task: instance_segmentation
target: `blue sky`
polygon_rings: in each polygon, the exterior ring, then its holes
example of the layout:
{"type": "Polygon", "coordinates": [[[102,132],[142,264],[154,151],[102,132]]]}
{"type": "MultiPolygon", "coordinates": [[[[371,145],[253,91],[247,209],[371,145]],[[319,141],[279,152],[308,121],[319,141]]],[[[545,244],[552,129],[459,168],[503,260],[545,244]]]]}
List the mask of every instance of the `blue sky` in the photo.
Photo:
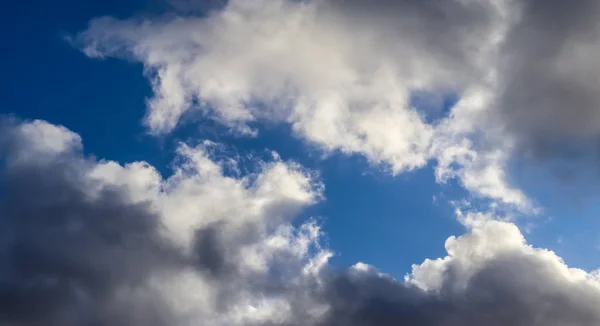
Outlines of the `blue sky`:
{"type": "MultiPolygon", "coordinates": [[[[3,12],[2,23],[6,48],[0,55],[4,63],[0,112],[26,119],[41,119],[68,127],[82,136],[87,153],[125,163],[140,160],[148,161],[167,176],[175,142],[188,139],[209,139],[226,143],[241,153],[264,153],[266,149],[277,151],[285,159],[295,160],[307,167],[319,171],[326,186],[326,200],[306,213],[322,219],[330,246],[336,253],[333,263],[347,266],[361,260],[399,277],[410,271],[410,265],[426,258],[440,257],[444,252],[443,243],[448,236],[463,233],[464,227],[454,219],[453,208],[447,201],[462,199],[467,193],[454,181],[441,185],[435,182],[431,165],[418,170],[394,176],[369,163],[361,156],[336,153],[324,157],[322,151],[293,137],[289,128],[270,124],[260,126],[262,132],[258,138],[235,137],[207,120],[199,125],[183,126],[173,134],[159,137],[150,136],[141,123],[146,109],[144,100],[152,96],[152,91],[139,63],[110,59],[92,61],[67,42],[65,37],[85,28],[90,19],[100,16],[126,17],[135,13],[159,12],[169,7],[157,1],[108,1],[89,3],[62,1],[55,3],[36,1],[31,3],[14,3],[3,12]]],[[[597,232],[596,205],[588,202],[580,204],[557,191],[547,190],[557,186],[552,180],[547,188],[536,186],[540,178],[547,180],[548,175],[537,176],[519,175],[517,181],[524,180],[522,186],[545,209],[541,215],[518,222],[525,227],[534,226],[527,236],[533,244],[554,249],[568,262],[590,270],[597,267],[596,253],[600,238],[597,232]]],[[[447,109],[454,101],[448,98],[430,114],[433,118],[447,109]]]]}
{"type": "MultiPolygon", "coordinates": [[[[465,285],[457,300],[473,300],[470,291],[509,288],[492,304],[475,300],[465,320],[512,321],[496,314],[510,310],[516,317],[538,315],[539,308],[519,292],[521,286],[540,296],[534,302],[548,301],[535,288],[569,297],[590,290],[589,299],[583,304],[575,299],[564,309],[594,309],[599,297],[600,204],[597,199],[597,141],[600,130],[593,122],[600,101],[591,90],[600,89],[583,71],[596,71],[595,60],[550,54],[540,57],[540,70],[525,68],[546,43],[569,50],[592,46],[556,36],[520,7],[505,6],[511,15],[521,10],[524,22],[511,26],[494,6],[424,7],[411,1],[352,1],[230,0],[224,7],[202,1],[15,1],[0,11],[1,52],[0,116],[17,119],[0,134],[3,176],[0,217],[5,213],[7,226],[0,235],[28,245],[35,261],[55,258],[67,271],[89,269],[115,277],[92,280],[120,289],[120,279],[140,270],[126,262],[149,263],[149,270],[163,270],[161,264],[149,261],[144,250],[123,253],[123,272],[105,254],[121,259],[121,251],[102,251],[95,243],[72,244],[67,225],[64,246],[44,250],[45,223],[21,230],[11,200],[52,217],[52,211],[23,193],[43,194],[46,179],[10,183],[34,165],[39,171],[58,167],[72,171],[82,186],[98,183],[126,198],[145,198],[183,249],[204,232],[224,237],[209,255],[236,255],[199,267],[199,276],[208,270],[212,275],[163,281],[172,288],[158,288],[159,294],[202,307],[209,299],[191,298],[186,291],[172,289],[187,283],[236,307],[233,314],[213,307],[190,310],[190,317],[177,311],[177,324],[186,326],[189,318],[214,320],[214,325],[259,325],[254,318],[305,318],[276,315],[270,305],[296,305],[312,313],[321,303],[341,310],[335,322],[307,322],[307,325],[340,325],[349,306],[336,307],[329,294],[344,297],[344,292],[330,294],[329,281],[342,278],[395,311],[406,311],[395,295],[408,302],[465,285]],[[278,271],[296,281],[302,300],[286,291],[258,288],[265,279],[275,284],[278,271]],[[263,265],[271,267],[232,280],[218,273],[224,266],[239,271],[263,265]],[[519,28],[544,31],[546,39],[539,44],[519,38],[519,28]],[[232,281],[250,302],[236,301],[224,285],[232,281]],[[251,216],[241,216],[249,231],[213,211],[251,216]],[[90,263],[67,249],[81,245],[83,256],[98,255],[100,263],[90,263]],[[297,284],[322,284],[325,292],[313,293],[297,284]],[[321,237],[308,234],[312,220],[320,226],[321,237]],[[265,314],[239,313],[237,307],[250,307],[265,314]],[[230,172],[218,158],[236,160],[230,172]],[[205,140],[222,145],[214,156],[205,140]],[[194,155],[207,159],[190,169],[194,155]],[[84,160],[78,152],[78,134],[83,142],[84,160]],[[498,44],[485,35],[503,35],[498,44]],[[205,228],[192,229],[189,218],[205,228]],[[566,100],[578,109],[564,110],[566,100]],[[484,284],[487,276],[500,283],[484,284]],[[144,160],[149,166],[127,164],[144,160]]],[[[107,312],[95,309],[104,298],[82,283],[81,287],[93,300],[94,317],[111,324],[107,312]]],[[[33,274],[62,279],[63,270],[41,265],[33,274]]],[[[0,290],[0,325],[4,317],[3,303],[16,300],[0,290]]],[[[93,200],[72,207],[106,212],[93,200]]],[[[578,8],[541,7],[545,15],[578,8]]],[[[144,324],[143,318],[125,313],[132,326],[144,324]]],[[[363,323],[355,326],[371,326],[369,298],[363,323]]],[[[22,311],[48,318],[46,313],[24,305],[22,311]]],[[[28,317],[13,317],[24,326],[36,325],[28,317]]],[[[71,319],[74,324],[88,319],[87,311],[71,319]]],[[[420,318],[386,316],[396,323],[420,318]]],[[[67,297],[63,308],[79,302],[75,295],[67,297]]],[[[23,266],[9,260],[10,274],[23,266]]],[[[132,236],[123,224],[123,238],[132,236]]]]}

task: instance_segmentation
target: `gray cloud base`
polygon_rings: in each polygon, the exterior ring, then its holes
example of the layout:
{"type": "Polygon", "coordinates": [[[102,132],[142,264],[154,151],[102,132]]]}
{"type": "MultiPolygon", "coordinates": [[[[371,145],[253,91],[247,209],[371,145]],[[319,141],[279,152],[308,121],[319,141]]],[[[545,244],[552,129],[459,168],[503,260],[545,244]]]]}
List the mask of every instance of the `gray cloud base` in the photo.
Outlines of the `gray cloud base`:
{"type": "MultiPolygon", "coordinates": [[[[153,276],[162,275],[176,279],[190,267],[220,290],[212,297],[220,314],[231,313],[228,309],[243,289],[265,296],[285,299],[291,306],[290,315],[286,319],[246,322],[239,325],[354,325],[359,326],[396,325],[447,326],[453,325],[588,326],[600,324],[600,286],[592,275],[576,278],[552,253],[527,246],[515,226],[505,222],[490,221],[478,226],[462,237],[449,239],[446,245],[450,256],[439,262],[439,266],[425,273],[415,270],[410,281],[402,282],[380,273],[373,268],[356,266],[344,271],[328,267],[315,274],[307,274],[292,283],[285,273],[294,262],[292,257],[279,257],[267,275],[241,272],[241,263],[231,258],[241,242],[250,243],[259,241],[252,231],[239,238],[230,236],[232,231],[224,224],[215,223],[197,230],[192,252],[188,254],[161,234],[161,220],[149,203],[131,204],[124,188],[105,188],[91,197],[90,191],[95,185],[87,176],[94,161],[82,158],[81,153],[69,151],[44,159],[28,160],[12,151],[7,157],[2,172],[2,188],[4,193],[0,207],[2,238],[0,245],[0,323],[13,326],[130,325],[187,325],[204,322],[199,319],[191,323],[182,318],[161,293],[149,285],[153,276]],[[440,283],[429,289],[415,281],[432,279],[435,273],[441,274],[440,283]],[[323,313],[315,315],[308,312],[314,304],[328,307],[323,313]]],[[[4,137],[4,144],[31,144],[31,139],[18,139],[20,133],[12,133],[12,137],[4,137]]],[[[18,151],[28,150],[22,146],[12,147],[18,151]]],[[[431,262],[421,265],[425,270],[431,262]]]]}
{"type": "MultiPolygon", "coordinates": [[[[498,115],[502,120],[506,129],[516,135],[522,149],[540,157],[572,158],[573,152],[583,142],[596,143],[600,134],[600,83],[597,77],[600,73],[600,65],[595,55],[600,47],[600,25],[597,18],[600,13],[600,3],[594,0],[572,1],[548,1],[525,0],[516,1],[520,16],[504,42],[501,52],[500,71],[501,89],[498,95],[498,115]]],[[[588,155],[580,152],[579,155],[588,155]]]]}

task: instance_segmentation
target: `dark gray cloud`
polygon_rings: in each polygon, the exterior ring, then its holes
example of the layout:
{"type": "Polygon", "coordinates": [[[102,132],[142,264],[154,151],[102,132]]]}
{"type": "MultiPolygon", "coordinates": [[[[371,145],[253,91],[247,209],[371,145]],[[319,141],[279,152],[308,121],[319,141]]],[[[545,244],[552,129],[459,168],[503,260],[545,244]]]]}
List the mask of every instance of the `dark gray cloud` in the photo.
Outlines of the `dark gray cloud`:
{"type": "Polygon", "coordinates": [[[196,232],[194,248],[197,263],[200,268],[206,268],[206,271],[212,276],[219,278],[228,271],[232,264],[231,262],[226,261],[224,253],[225,249],[220,240],[219,229],[218,224],[214,226],[210,226],[200,229],[196,232]]]}
{"type": "MultiPolygon", "coordinates": [[[[357,30],[372,30],[388,42],[377,45],[401,48],[401,52],[410,54],[422,60],[431,60],[431,64],[437,65],[437,69],[453,70],[455,82],[459,80],[465,81],[459,77],[480,77],[475,60],[478,50],[487,39],[501,18],[497,9],[488,1],[432,0],[376,0],[372,1],[354,0],[328,0],[326,8],[335,11],[337,15],[349,19],[348,24],[357,30]]],[[[401,63],[405,61],[408,63],[409,56],[390,58],[401,63]]],[[[370,49],[378,54],[384,54],[381,48],[370,49]]]]}
{"type": "Polygon", "coordinates": [[[85,161],[78,161],[66,156],[50,163],[13,165],[2,170],[2,194],[0,205],[0,324],[65,326],[74,325],[164,325],[170,317],[159,297],[150,295],[132,296],[118,292],[143,290],[148,277],[180,266],[183,262],[178,250],[160,236],[160,221],[147,205],[128,203],[120,189],[104,189],[91,199],[87,187],[100,186],[85,179],[85,161]]]}
{"type": "Polygon", "coordinates": [[[586,282],[572,282],[561,278],[549,262],[533,255],[527,256],[517,252],[510,254],[502,255],[488,262],[470,278],[463,288],[456,289],[458,279],[452,275],[452,269],[458,266],[450,266],[446,273],[446,277],[439,291],[431,292],[424,291],[414,286],[399,282],[389,277],[384,277],[371,273],[367,273],[360,276],[349,274],[335,276],[321,295],[327,298],[333,308],[319,325],[335,326],[339,325],[364,326],[378,325],[382,326],[403,325],[436,326],[477,326],[481,325],[500,326],[506,325],[525,326],[590,326],[600,324],[600,314],[596,308],[600,302],[600,291],[586,282]]]}
{"type": "MultiPolygon", "coordinates": [[[[153,274],[181,268],[180,253],[157,233],[161,222],[146,205],[126,203],[117,189],[107,189],[91,200],[82,185],[89,184],[81,174],[83,170],[61,161],[50,165],[22,166],[5,170],[2,181],[6,191],[1,208],[2,243],[0,247],[0,321],[8,325],[177,325],[177,319],[157,292],[118,300],[118,291],[125,289],[146,290],[146,280],[153,274]]],[[[426,292],[417,287],[369,272],[327,270],[319,283],[310,279],[301,284],[287,285],[273,274],[270,285],[258,276],[229,273],[236,263],[225,258],[227,249],[234,250],[237,244],[225,241],[219,224],[197,232],[195,256],[200,269],[209,271],[211,282],[221,282],[218,308],[226,313],[228,302],[234,301],[236,290],[252,288],[269,296],[283,296],[293,303],[297,325],[348,326],[384,326],[391,325],[452,326],[506,325],[525,326],[591,326],[600,324],[600,315],[596,308],[600,303],[599,291],[588,284],[568,281],[562,278],[550,261],[518,251],[498,256],[481,267],[462,289],[455,288],[463,272],[455,265],[449,265],[439,292],[426,292]],[[310,318],[304,309],[305,295],[311,296],[311,300],[332,307],[323,318],[310,318]]]]}
{"type": "Polygon", "coordinates": [[[520,0],[514,1],[513,12],[516,23],[510,31],[501,49],[499,74],[501,87],[498,96],[498,115],[503,123],[503,127],[516,136],[521,150],[527,151],[534,155],[544,157],[557,157],[569,159],[582,155],[588,156],[591,148],[595,152],[600,133],[600,63],[597,59],[597,54],[600,49],[600,26],[598,19],[600,12],[600,2],[594,0],[562,1],[520,0]],[[582,146],[587,142],[593,143],[593,148],[582,146]]]}
{"type": "MultiPolygon", "coordinates": [[[[153,277],[170,275],[190,267],[211,271],[221,268],[222,251],[213,237],[202,236],[197,248],[199,257],[205,257],[204,253],[210,253],[211,257],[194,261],[195,252],[190,256],[165,237],[160,214],[151,208],[151,203],[133,203],[125,189],[92,179],[88,175],[97,162],[83,158],[77,147],[56,152],[35,148],[34,142],[51,144],[53,139],[32,139],[19,122],[5,120],[0,138],[2,157],[0,173],[0,324],[17,326],[136,325],[173,325],[177,320],[170,307],[149,283],[153,277]]],[[[45,126],[34,126],[39,130],[45,126]]]]}
{"type": "Polygon", "coordinates": [[[186,317],[176,313],[176,308],[153,282],[164,279],[177,284],[180,276],[190,272],[210,284],[211,299],[214,311],[209,312],[209,316],[227,314],[243,290],[270,296],[293,296],[294,288],[285,284],[289,279],[242,270],[239,252],[244,246],[255,244],[268,234],[258,225],[252,224],[231,228],[227,223],[217,222],[196,230],[190,251],[168,238],[161,214],[151,202],[139,202],[131,199],[130,189],[90,177],[90,173],[101,163],[83,156],[79,137],[63,128],[38,121],[22,123],[15,120],[3,120],[0,135],[0,256],[0,325],[21,326],[73,326],[77,325],[110,326],[148,326],[187,325],[186,317]]]}

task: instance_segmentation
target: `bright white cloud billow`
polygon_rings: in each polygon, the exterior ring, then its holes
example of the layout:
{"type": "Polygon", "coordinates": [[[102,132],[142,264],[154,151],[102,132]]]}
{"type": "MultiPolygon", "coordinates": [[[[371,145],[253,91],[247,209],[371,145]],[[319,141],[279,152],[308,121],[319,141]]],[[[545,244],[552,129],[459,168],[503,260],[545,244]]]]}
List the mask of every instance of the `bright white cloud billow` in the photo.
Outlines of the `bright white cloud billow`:
{"type": "MultiPolygon", "coordinates": [[[[460,170],[445,174],[445,178],[458,177],[465,187],[477,195],[487,197],[527,210],[532,209],[528,199],[517,190],[510,187],[503,171],[509,147],[487,151],[488,144],[475,144],[469,137],[485,128],[480,124],[486,120],[468,114],[454,113],[440,122],[427,122],[425,115],[435,113],[416,110],[411,102],[413,93],[426,91],[433,94],[476,93],[487,87],[498,44],[509,25],[508,6],[500,1],[409,1],[344,1],[232,0],[223,9],[202,17],[186,16],[166,18],[121,20],[102,18],[92,21],[88,29],[76,38],[90,57],[116,56],[143,62],[155,93],[148,103],[148,111],[145,122],[153,133],[169,133],[185,115],[193,114],[207,116],[241,133],[253,134],[259,131],[249,125],[256,121],[272,121],[290,123],[296,135],[328,151],[362,154],[372,163],[388,167],[394,174],[424,166],[430,159],[437,159],[443,169],[458,163],[460,170]]],[[[462,104],[473,100],[463,99],[462,104]]]]}
{"type": "Polygon", "coordinates": [[[466,234],[446,240],[446,257],[417,264],[403,282],[361,262],[344,271],[328,266],[329,251],[320,246],[321,229],[312,221],[295,227],[291,222],[301,209],[321,199],[322,186],[310,173],[293,164],[280,161],[262,162],[256,173],[234,177],[224,175],[224,162],[211,157],[208,142],[196,147],[181,145],[172,176],[164,178],[150,165],[140,162],[123,165],[110,161],[98,161],[81,156],[81,138],[65,128],[40,121],[20,123],[13,121],[2,132],[2,150],[7,159],[3,163],[2,184],[8,195],[0,203],[0,323],[10,325],[160,325],[247,325],[409,325],[442,326],[448,325],[591,326],[599,324],[600,284],[597,274],[569,268],[554,252],[529,246],[518,228],[491,215],[474,212],[458,212],[460,220],[469,228],[466,234]]]}

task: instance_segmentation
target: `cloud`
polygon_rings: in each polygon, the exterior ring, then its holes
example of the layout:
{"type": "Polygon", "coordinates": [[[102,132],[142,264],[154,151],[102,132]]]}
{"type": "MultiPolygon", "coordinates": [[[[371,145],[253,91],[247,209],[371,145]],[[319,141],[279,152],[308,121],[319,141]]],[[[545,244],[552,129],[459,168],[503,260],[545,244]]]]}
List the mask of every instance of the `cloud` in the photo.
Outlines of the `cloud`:
{"type": "MultiPolygon", "coordinates": [[[[255,173],[226,177],[225,166],[236,166],[235,158],[220,161],[210,154],[218,145],[207,142],[198,145],[180,144],[172,175],[165,178],[144,161],[124,165],[83,157],[80,137],[64,128],[37,121],[3,127],[1,151],[6,154],[1,190],[8,194],[0,209],[3,236],[0,245],[0,321],[17,325],[125,324],[130,325],[192,325],[200,321],[209,325],[487,325],[599,325],[600,284],[598,273],[569,268],[554,252],[530,246],[515,225],[492,214],[457,211],[468,232],[446,240],[447,256],[418,264],[402,281],[363,263],[343,271],[327,265],[331,253],[319,244],[321,231],[315,222],[294,227],[293,218],[304,208],[322,199],[322,186],[311,172],[291,162],[261,162],[255,173]]],[[[149,99],[145,124],[155,134],[169,133],[190,114],[210,118],[248,137],[258,133],[257,122],[289,123],[296,136],[329,152],[357,153],[395,173],[419,168],[434,160],[437,181],[456,179],[471,193],[534,213],[535,207],[521,190],[512,187],[505,166],[515,153],[566,159],[589,156],[598,136],[598,66],[593,54],[597,52],[599,3],[589,0],[561,3],[535,0],[483,1],[460,0],[342,1],[232,0],[208,14],[121,19],[95,18],[74,40],[89,57],[116,57],[142,62],[155,94],[149,99]],[[458,101],[440,118],[410,101],[415,94],[458,95],[458,101]]],[[[193,1],[180,3],[180,10],[195,9],[193,1]]]]}
{"type": "Polygon", "coordinates": [[[148,272],[168,272],[183,262],[179,250],[159,234],[160,217],[142,203],[133,203],[123,199],[119,190],[90,180],[86,175],[93,163],[77,157],[81,146],[80,137],[62,127],[54,126],[42,121],[11,126],[3,140],[8,140],[9,151],[2,174],[3,197],[0,206],[1,243],[0,248],[0,321],[13,325],[64,325],[104,323],[162,325],[166,316],[159,300],[150,295],[138,297],[137,293],[125,293],[139,287],[148,272]],[[87,188],[97,189],[92,195],[87,188]]]}
{"type": "Polygon", "coordinates": [[[435,326],[454,325],[595,325],[599,324],[600,284],[597,274],[570,268],[551,251],[530,247],[516,225],[479,212],[459,212],[460,218],[468,228],[466,234],[446,240],[447,256],[417,264],[404,280],[397,280],[362,262],[342,271],[327,264],[331,253],[318,244],[322,232],[314,221],[294,227],[292,221],[298,211],[321,198],[322,185],[296,164],[279,161],[261,162],[256,172],[235,178],[223,175],[224,162],[211,157],[211,142],[194,147],[181,145],[172,175],[164,179],[154,168],[143,162],[125,164],[83,157],[80,137],[67,129],[42,121],[24,122],[12,121],[3,129],[2,150],[9,153],[2,162],[0,217],[0,323],[8,325],[195,325],[200,321],[206,325],[413,325],[435,326]]]}
{"type": "Polygon", "coordinates": [[[315,247],[319,232],[316,225],[309,223],[296,229],[289,223],[300,209],[320,199],[320,187],[310,174],[293,164],[279,161],[263,162],[257,172],[238,179],[224,176],[221,164],[208,158],[208,143],[194,148],[181,145],[179,163],[170,178],[163,179],[154,168],[141,161],[122,166],[112,161],[98,161],[83,156],[80,136],[64,128],[42,121],[22,122],[14,121],[4,122],[2,132],[2,152],[7,154],[2,161],[0,216],[0,323],[10,325],[188,325],[186,318],[209,321],[212,317],[215,325],[225,323],[231,318],[244,322],[252,311],[242,311],[227,315],[228,310],[243,309],[269,291],[285,293],[270,274],[279,269],[284,277],[300,274],[284,268],[301,268],[310,263],[317,268],[311,257],[328,256],[327,252],[315,247]],[[278,261],[286,262],[280,269],[272,266],[278,261]]]}
{"type": "Polygon", "coordinates": [[[504,169],[512,147],[473,140],[474,135],[488,134],[488,108],[494,104],[496,54],[511,21],[507,17],[511,7],[502,1],[474,1],[462,0],[440,1],[345,1],[231,0],[223,7],[206,15],[191,14],[122,20],[106,17],[91,21],[88,29],[74,37],[74,41],[91,58],[117,57],[142,62],[155,94],[149,100],[145,122],[151,132],[159,134],[171,132],[180,121],[190,115],[209,117],[242,134],[253,135],[257,133],[256,122],[277,122],[290,124],[295,135],[329,152],[338,151],[349,154],[361,154],[374,164],[388,169],[395,174],[422,167],[432,160],[439,161],[439,181],[456,178],[475,195],[493,199],[529,212],[534,207],[525,195],[510,185],[504,169]],[[475,106],[475,109],[454,108],[439,121],[428,121],[439,112],[416,108],[412,100],[415,93],[442,95],[460,95],[462,106],[475,106]]]}
{"type": "Polygon", "coordinates": [[[539,208],[519,189],[511,186],[505,167],[510,158],[514,145],[513,139],[493,130],[485,129],[485,121],[488,117],[492,102],[493,94],[490,87],[475,87],[465,92],[452,109],[448,118],[441,121],[435,128],[436,133],[431,145],[430,151],[436,160],[435,173],[437,182],[444,183],[451,179],[458,179],[465,188],[475,195],[492,199],[500,203],[516,207],[522,212],[530,214],[539,212],[539,208]]]}
{"type": "MultiPolygon", "coordinates": [[[[589,142],[596,143],[600,130],[599,120],[600,84],[597,77],[600,72],[600,66],[594,55],[598,51],[600,44],[598,33],[600,26],[596,18],[600,11],[600,4],[596,1],[554,2],[550,3],[536,0],[522,0],[517,2],[514,24],[503,43],[501,49],[499,84],[496,117],[500,117],[504,128],[517,135],[518,142],[521,149],[540,157],[553,157],[566,158],[574,153],[582,156],[589,155],[576,150],[582,143],[589,142]]],[[[587,152],[591,148],[584,147],[587,152]]],[[[596,144],[591,149],[595,151],[596,144]]]]}
{"type": "MultiPolygon", "coordinates": [[[[103,18],[92,21],[88,30],[78,36],[88,56],[124,56],[145,62],[155,87],[155,95],[149,103],[148,125],[154,132],[167,132],[173,129],[184,112],[193,109],[203,111],[224,123],[244,129],[244,123],[260,117],[268,117],[274,111],[276,119],[290,120],[302,131],[316,122],[312,116],[326,104],[332,118],[379,109],[383,113],[397,113],[408,119],[420,120],[411,111],[405,99],[412,88],[419,89],[438,86],[454,86],[454,79],[460,74],[469,75],[474,55],[459,46],[466,43],[475,48],[488,35],[470,32],[475,27],[489,29],[491,19],[477,14],[487,14],[483,5],[463,5],[458,1],[448,2],[455,15],[442,15],[441,10],[430,4],[424,17],[413,17],[421,6],[409,1],[390,10],[383,0],[361,9],[360,2],[342,6],[351,10],[339,11],[336,3],[249,0],[230,1],[226,8],[208,17],[182,17],[141,21],[135,20],[125,21],[103,18]],[[373,8],[390,12],[386,19],[373,15],[358,14],[373,8]],[[449,16],[433,28],[426,22],[444,16],[449,16]],[[446,31],[451,38],[440,37],[440,30],[446,31]],[[411,45],[404,47],[400,40],[411,45]],[[398,94],[390,95],[391,88],[398,94]]],[[[331,130],[331,134],[349,132],[352,130],[331,130]]]]}
{"type": "Polygon", "coordinates": [[[325,294],[332,306],[323,325],[398,325],[409,324],[430,326],[453,325],[578,325],[596,325],[600,320],[596,307],[600,300],[600,284],[595,276],[580,270],[568,268],[553,252],[529,246],[515,225],[488,219],[458,238],[452,237],[445,242],[448,256],[435,260],[427,260],[420,265],[414,265],[412,273],[403,283],[379,272],[375,268],[361,264],[350,270],[344,275],[335,277],[325,294]]]}

